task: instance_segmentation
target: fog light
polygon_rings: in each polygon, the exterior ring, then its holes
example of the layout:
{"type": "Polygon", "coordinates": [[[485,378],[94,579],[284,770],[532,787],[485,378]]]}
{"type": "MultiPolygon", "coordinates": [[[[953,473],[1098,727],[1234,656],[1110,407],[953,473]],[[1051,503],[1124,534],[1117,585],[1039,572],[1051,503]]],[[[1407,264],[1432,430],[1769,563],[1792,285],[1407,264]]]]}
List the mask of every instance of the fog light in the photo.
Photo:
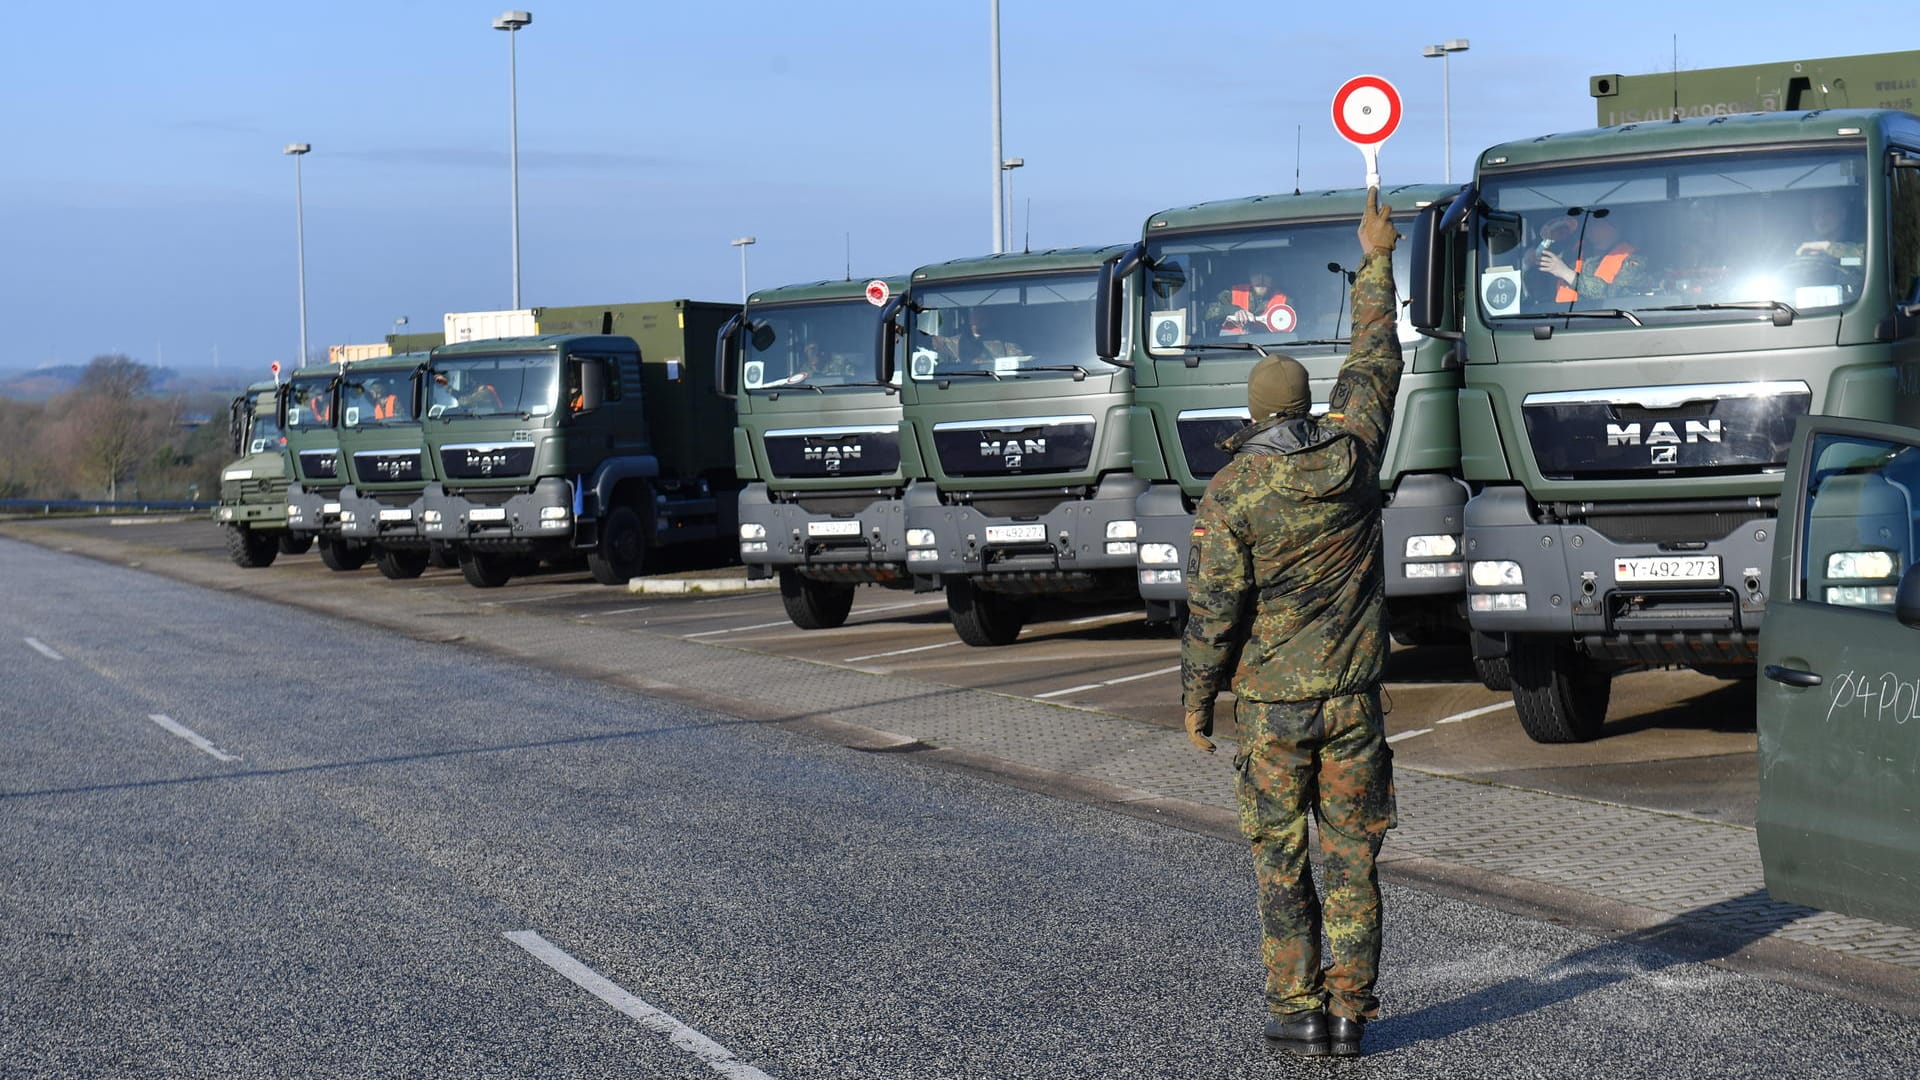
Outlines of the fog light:
{"type": "Polygon", "coordinates": [[[1486,587],[1519,586],[1524,584],[1524,574],[1518,562],[1502,560],[1477,561],[1470,564],[1470,580],[1475,586],[1486,587]]]}
{"type": "Polygon", "coordinates": [[[1459,562],[1431,562],[1427,563],[1403,563],[1403,576],[1408,579],[1440,579],[1461,577],[1463,572],[1463,564],[1459,562]]]}
{"type": "Polygon", "coordinates": [[[1491,594],[1473,594],[1469,596],[1470,610],[1477,612],[1506,612],[1527,610],[1527,596],[1523,593],[1493,593],[1491,594]]]}
{"type": "Polygon", "coordinates": [[[907,552],[907,561],[911,563],[937,561],[939,557],[939,551],[931,549],[917,549],[907,552]]]}
{"type": "Polygon", "coordinates": [[[229,507],[224,507],[219,510],[219,517],[223,520],[231,520],[233,516],[233,510],[229,507]]]}
{"type": "Polygon", "coordinates": [[[1106,540],[1131,540],[1137,538],[1137,526],[1134,520],[1115,520],[1107,523],[1105,533],[1106,540]]]}
{"type": "Polygon", "coordinates": [[[768,545],[766,541],[762,540],[755,541],[742,541],[740,545],[740,549],[743,554],[747,554],[764,553],[768,551],[768,545]]]}
{"type": "Polygon", "coordinates": [[[1180,554],[1176,545],[1163,543],[1145,543],[1138,548],[1138,558],[1141,563],[1149,565],[1177,565],[1180,560],[1180,554]]]}
{"type": "Polygon", "coordinates": [[[936,545],[937,541],[933,530],[925,529],[908,529],[906,535],[906,542],[911,547],[930,547],[936,545]]]}
{"type": "Polygon", "coordinates": [[[540,520],[544,522],[549,521],[563,521],[567,519],[570,513],[569,508],[562,506],[547,506],[540,509],[540,520]]]}
{"type": "Polygon", "coordinates": [[[290,518],[297,518],[302,516],[302,511],[299,505],[295,504],[286,504],[286,512],[290,518]]]}
{"type": "Polygon", "coordinates": [[[744,541],[765,540],[767,535],[766,525],[760,523],[746,522],[739,525],[739,538],[744,541]]]}
{"type": "Polygon", "coordinates": [[[1110,556],[1121,556],[1135,554],[1136,544],[1132,541],[1107,541],[1105,545],[1105,553],[1110,556]]]}
{"type": "Polygon", "coordinates": [[[1139,580],[1141,585],[1174,585],[1181,584],[1183,580],[1182,571],[1177,569],[1141,569],[1139,573],[1139,580]]]}
{"type": "Polygon", "coordinates": [[[434,524],[439,524],[442,520],[442,515],[440,511],[432,509],[422,510],[421,519],[423,523],[434,524]]]}
{"type": "Polygon", "coordinates": [[[1409,536],[1405,544],[1404,557],[1409,558],[1446,558],[1458,554],[1458,541],[1456,536],[1441,534],[1409,536]]]}
{"type": "Polygon", "coordinates": [[[1827,555],[1826,576],[1833,579],[1867,580],[1889,579],[1895,577],[1899,568],[1895,553],[1883,550],[1837,552],[1827,555]]]}
{"type": "Polygon", "coordinates": [[[355,513],[351,511],[342,510],[339,517],[342,524],[349,524],[355,522],[355,513]]]}
{"type": "Polygon", "coordinates": [[[1824,591],[1825,602],[1830,604],[1852,606],[1891,607],[1895,602],[1897,586],[1889,585],[1873,586],[1827,586],[1824,591]]]}

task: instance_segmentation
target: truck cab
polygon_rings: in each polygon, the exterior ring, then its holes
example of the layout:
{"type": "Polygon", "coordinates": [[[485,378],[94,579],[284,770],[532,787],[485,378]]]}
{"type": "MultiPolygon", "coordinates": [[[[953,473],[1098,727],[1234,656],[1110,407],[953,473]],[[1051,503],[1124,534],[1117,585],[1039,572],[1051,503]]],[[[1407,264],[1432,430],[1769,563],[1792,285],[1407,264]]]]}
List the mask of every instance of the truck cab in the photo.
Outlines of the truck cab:
{"type": "Polygon", "coordinates": [[[876,344],[883,311],[907,288],[905,278],[821,282],[759,291],[750,296],[742,313],[724,327],[715,353],[736,396],[735,459],[743,487],[739,499],[739,553],[751,579],[777,577],[787,615],[802,630],[843,625],[859,584],[908,589],[904,490],[909,479],[922,476],[916,447],[901,442],[901,392],[876,344]]]}
{"type": "Polygon", "coordinates": [[[903,433],[916,447],[928,478],[910,483],[906,494],[907,560],[917,589],[943,588],[958,636],[970,646],[998,646],[1014,641],[1036,603],[1046,598],[1136,596],[1134,502],[1143,486],[1131,471],[1132,380],[1101,328],[1116,318],[1114,266],[1128,249],[1119,246],[978,257],[915,269],[896,322],[887,333],[903,338],[903,433]]]}
{"type": "Polygon", "coordinates": [[[296,369],[279,391],[278,417],[287,440],[287,455],[292,472],[285,503],[290,533],[309,544],[339,536],[340,491],[346,479],[340,467],[337,422],[338,369],[330,366],[296,369]]]}
{"type": "Polygon", "coordinates": [[[229,435],[232,452],[240,456],[221,469],[220,500],[211,517],[225,529],[228,556],[241,568],[258,568],[270,565],[278,554],[305,551],[307,545],[288,531],[287,503],[288,471],[285,437],[276,414],[277,381],[252,384],[229,405],[229,435]]]}
{"type": "Polygon", "coordinates": [[[1770,570],[1786,456],[1796,418],[1812,413],[1910,424],[1920,417],[1920,118],[1887,110],[1818,110],[1630,124],[1499,145],[1480,154],[1474,184],[1416,240],[1415,321],[1428,325],[1454,292],[1442,245],[1465,238],[1464,385],[1459,395],[1463,474],[1477,489],[1466,508],[1467,591],[1476,652],[1507,658],[1519,720],[1541,742],[1585,741],[1600,734],[1614,672],[1641,665],[1679,665],[1734,678],[1752,675],[1769,600],[1782,587],[1770,570]]]}
{"type": "MultiPolygon", "coordinates": [[[[1134,385],[1134,471],[1147,485],[1138,500],[1138,576],[1150,621],[1181,621],[1188,592],[1184,574],[1194,513],[1212,475],[1229,460],[1217,444],[1249,421],[1246,386],[1251,368],[1269,352],[1292,356],[1307,368],[1318,415],[1347,354],[1350,328],[1349,289],[1361,255],[1355,233],[1367,200],[1365,188],[1261,196],[1169,209],[1147,218],[1140,255],[1141,285],[1133,291],[1131,351],[1134,385]]],[[[1464,590],[1459,542],[1468,489],[1460,478],[1456,392],[1461,375],[1453,342],[1421,335],[1400,319],[1405,366],[1381,475],[1389,624],[1396,638],[1413,645],[1465,639],[1464,590]]],[[[1459,186],[1409,185],[1382,190],[1380,199],[1407,233],[1420,209],[1452,200],[1459,186]]],[[[1410,262],[1405,243],[1395,255],[1395,277],[1405,288],[1410,262]]]]}
{"type": "Polygon", "coordinates": [[[370,556],[383,576],[394,580],[418,577],[430,563],[429,542],[420,524],[425,485],[438,476],[426,449],[421,415],[424,401],[444,402],[448,397],[443,386],[426,386],[423,374],[428,354],[414,353],[356,361],[343,366],[339,381],[338,453],[345,485],[338,493],[338,536],[330,541],[338,550],[329,557],[328,539],[322,539],[324,557],[357,567],[370,556]]]}

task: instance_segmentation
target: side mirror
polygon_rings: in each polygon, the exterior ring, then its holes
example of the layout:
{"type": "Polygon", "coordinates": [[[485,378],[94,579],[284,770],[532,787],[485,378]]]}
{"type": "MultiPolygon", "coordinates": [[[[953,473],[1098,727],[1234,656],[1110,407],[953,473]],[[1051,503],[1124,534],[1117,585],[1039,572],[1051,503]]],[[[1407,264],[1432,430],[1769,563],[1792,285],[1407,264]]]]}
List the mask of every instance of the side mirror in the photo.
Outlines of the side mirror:
{"type": "Polygon", "coordinates": [[[1444,326],[1453,286],[1451,269],[1454,261],[1448,235],[1464,216],[1472,194],[1470,186],[1449,204],[1434,203],[1420,210],[1413,229],[1409,291],[1410,306],[1409,321],[1416,330],[1427,336],[1448,339],[1460,338],[1460,331],[1444,326]]]}
{"type": "Polygon", "coordinates": [[[744,311],[729,318],[718,332],[715,349],[715,364],[713,385],[717,396],[733,401],[737,396],[734,382],[730,377],[734,369],[733,352],[738,333],[745,317],[744,311]]]}
{"type": "Polygon", "coordinates": [[[1131,358],[1120,356],[1123,338],[1123,319],[1126,309],[1125,281],[1144,260],[1145,244],[1141,241],[1107,263],[1097,283],[1095,343],[1096,356],[1120,366],[1131,366],[1131,358]]]}
{"type": "Polygon", "coordinates": [[[245,428],[245,419],[243,409],[249,400],[243,396],[232,400],[229,409],[229,440],[231,451],[236,455],[241,453],[245,428]]]}
{"type": "Polygon", "coordinates": [[[291,386],[291,382],[277,386],[275,392],[275,409],[276,421],[283,432],[287,429],[287,421],[291,386]]]}
{"type": "Polygon", "coordinates": [[[1896,590],[1894,610],[1897,620],[1905,626],[1920,629],[1920,566],[1909,566],[1902,576],[1896,590]]]}
{"type": "Polygon", "coordinates": [[[580,407],[576,411],[582,413],[591,411],[600,407],[604,401],[606,381],[606,360],[597,357],[583,360],[580,366],[580,407]]]}
{"type": "Polygon", "coordinates": [[[877,382],[883,385],[890,384],[894,375],[895,365],[894,361],[900,335],[899,315],[905,304],[905,294],[897,294],[890,299],[879,314],[876,330],[875,354],[877,382]]]}

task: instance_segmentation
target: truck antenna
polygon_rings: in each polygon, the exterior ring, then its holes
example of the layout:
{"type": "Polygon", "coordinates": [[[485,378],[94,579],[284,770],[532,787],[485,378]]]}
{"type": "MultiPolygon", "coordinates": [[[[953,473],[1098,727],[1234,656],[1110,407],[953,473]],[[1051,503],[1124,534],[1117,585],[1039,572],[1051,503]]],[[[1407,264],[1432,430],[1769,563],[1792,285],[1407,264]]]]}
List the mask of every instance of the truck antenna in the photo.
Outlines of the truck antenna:
{"type": "Polygon", "coordinates": [[[1677,33],[1673,33],[1672,38],[1672,51],[1673,55],[1672,74],[1672,83],[1673,105],[1671,115],[1672,123],[1680,123],[1681,115],[1679,100],[1677,46],[1677,33]]]}
{"type": "Polygon", "coordinates": [[[1026,199],[1025,216],[1025,222],[1023,234],[1023,252],[1030,254],[1031,250],[1030,236],[1031,232],[1031,200],[1030,196],[1026,199]]]}
{"type": "Polygon", "coordinates": [[[1296,124],[1296,183],[1293,195],[1301,195],[1300,184],[1301,133],[1302,125],[1296,124]]]}
{"type": "Polygon", "coordinates": [[[851,282],[851,251],[850,230],[845,234],[846,238],[846,280],[851,282]]]}

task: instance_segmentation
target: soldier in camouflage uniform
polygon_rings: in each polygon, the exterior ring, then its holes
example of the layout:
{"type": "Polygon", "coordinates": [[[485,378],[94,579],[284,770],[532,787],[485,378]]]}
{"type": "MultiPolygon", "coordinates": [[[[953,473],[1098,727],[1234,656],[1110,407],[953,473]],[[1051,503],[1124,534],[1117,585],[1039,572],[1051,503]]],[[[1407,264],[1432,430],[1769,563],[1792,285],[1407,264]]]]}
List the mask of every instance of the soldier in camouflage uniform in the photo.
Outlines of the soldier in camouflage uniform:
{"type": "Polygon", "coordinates": [[[1379,685],[1387,658],[1379,471],[1402,367],[1391,256],[1397,235],[1375,189],[1358,232],[1365,256],[1353,287],[1352,344],[1321,421],[1311,417],[1306,373],[1296,360],[1278,355],[1260,360],[1248,381],[1252,423],[1222,444],[1234,457],[1212,480],[1196,515],[1188,568],[1190,615],[1181,653],[1186,728],[1197,746],[1210,752],[1214,699],[1231,681],[1242,740],[1235,762],[1241,825],[1255,862],[1269,1011],[1266,1036],[1303,1056],[1359,1054],[1363,1022],[1375,1016],[1381,909],[1375,862],[1384,832],[1395,823],[1390,750],[1385,742],[1379,685]],[[1317,815],[1326,882],[1324,907],[1308,867],[1308,814],[1317,815]],[[1320,941],[1325,928],[1331,961],[1322,971],[1320,941]]]}

